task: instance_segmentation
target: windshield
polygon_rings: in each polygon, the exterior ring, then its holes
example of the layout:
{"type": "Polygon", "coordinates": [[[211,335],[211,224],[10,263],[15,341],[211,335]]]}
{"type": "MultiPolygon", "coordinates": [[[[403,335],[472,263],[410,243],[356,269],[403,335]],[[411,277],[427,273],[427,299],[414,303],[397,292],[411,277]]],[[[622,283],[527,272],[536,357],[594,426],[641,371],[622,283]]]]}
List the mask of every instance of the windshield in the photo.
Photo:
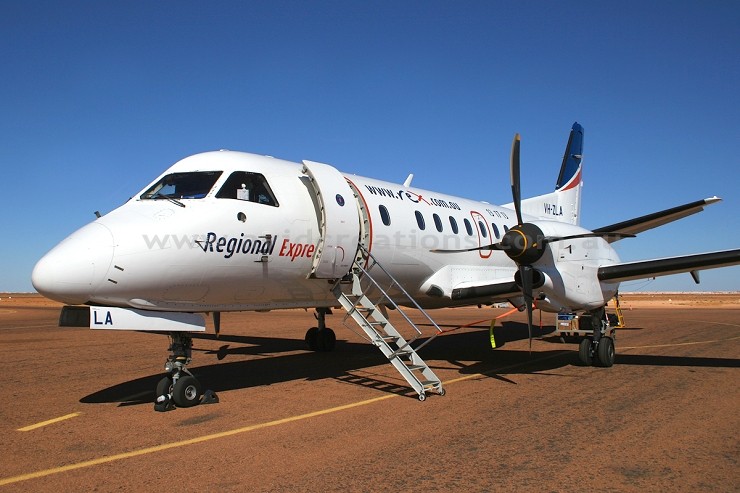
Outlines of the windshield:
{"type": "Polygon", "coordinates": [[[222,173],[221,171],[203,171],[201,172],[184,172],[168,174],[161,179],[140,196],[141,199],[199,199],[205,197],[211,189],[222,173]]]}

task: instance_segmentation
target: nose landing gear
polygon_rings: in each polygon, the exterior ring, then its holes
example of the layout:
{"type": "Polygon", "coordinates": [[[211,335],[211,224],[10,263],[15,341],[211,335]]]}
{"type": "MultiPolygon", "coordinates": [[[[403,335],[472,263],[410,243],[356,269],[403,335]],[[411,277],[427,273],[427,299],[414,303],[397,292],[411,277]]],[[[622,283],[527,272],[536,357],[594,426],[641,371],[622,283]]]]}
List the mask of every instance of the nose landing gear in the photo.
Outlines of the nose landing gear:
{"type": "Polygon", "coordinates": [[[187,368],[192,360],[192,338],[188,333],[178,332],[171,332],[171,343],[169,349],[171,353],[165,364],[165,370],[168,374],[158,382],[155,389],[157,397],[154,406],[154,410],[162,412],[171,410],[177,407],[185,408],[201,404],[218,402],[218,398],[214,392],[210,390],[203,392],[201,383],[197,379],[187,368]]]}

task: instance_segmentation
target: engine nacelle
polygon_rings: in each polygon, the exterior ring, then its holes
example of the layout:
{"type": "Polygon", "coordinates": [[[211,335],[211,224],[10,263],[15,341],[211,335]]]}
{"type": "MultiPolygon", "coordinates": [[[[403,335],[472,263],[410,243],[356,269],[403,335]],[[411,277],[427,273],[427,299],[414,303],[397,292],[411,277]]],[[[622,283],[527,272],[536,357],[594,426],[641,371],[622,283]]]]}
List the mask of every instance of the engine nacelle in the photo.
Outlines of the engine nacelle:
{"type": "Polygon", "coordinates": [[[537,225],[549,240],[545,254],[532,265],[536,272],[535,280],[541,282],[540,287],[535,285],[534,298],[541,298],[537,306],[544,309],[548,307],[556,311],[563,309],[572,310],[589,310],[605,305],[616,293],[618,284],[600,282],[597,275],[599,267],[620,262],[618,255],[608,242],[599,236],[585,236],[593,233],[578,226],[550,221],[535,221],[537,225]],[[570,239],[552,239],[574,237],[570,239]]]}

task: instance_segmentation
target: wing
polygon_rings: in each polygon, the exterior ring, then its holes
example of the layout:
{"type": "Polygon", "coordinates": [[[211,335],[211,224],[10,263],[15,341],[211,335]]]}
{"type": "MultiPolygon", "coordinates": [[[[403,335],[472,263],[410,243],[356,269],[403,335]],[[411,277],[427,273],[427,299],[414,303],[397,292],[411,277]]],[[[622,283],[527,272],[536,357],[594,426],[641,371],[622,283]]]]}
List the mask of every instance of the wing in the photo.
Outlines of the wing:
{"type": "Polygon", "coordinates": [[[723,251],[650,260],[615,264],[598,268],[598,277],[600,281],[619,282],[630,280],[647,278],[685,272],[691,272],[698,283],[698,277],[695,272],[701,270],[735,265],[740,264],[740,249],[723,251]]]}
{"type": "MultiPolygon", "coordinates": [[[[637,234],[649,230],[702,211],[707,206],[723,200],[715,196],[661,211],[607,226],[593,230],[594,233],[608,233],[637,234]]],[[[611,243],[620,239],[620,235],[604,238],[611,243]]]]}

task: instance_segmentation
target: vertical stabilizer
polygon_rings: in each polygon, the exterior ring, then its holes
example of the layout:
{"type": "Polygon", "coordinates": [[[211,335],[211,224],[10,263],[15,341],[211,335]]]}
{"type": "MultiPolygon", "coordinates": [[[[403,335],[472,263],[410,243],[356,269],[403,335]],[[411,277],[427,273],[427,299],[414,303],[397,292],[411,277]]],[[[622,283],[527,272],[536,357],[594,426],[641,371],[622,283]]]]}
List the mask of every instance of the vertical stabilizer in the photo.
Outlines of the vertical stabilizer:
{"type": "Polygon", "coordinates": [[[556,185],[556,190],[566,190],[580,183],[584,131],[582,126],[576,122],[573,125],[565,151],[560,171],[556,185]]]}
{"type": "Polygon", "coordinates": [[[582,181],[582,167],[584,128],[576,122],[572,127],[566,147],[554,192],[522,200],[522,213],[541,218],[574,224],[580,224],[580,209],[582,181]]]}

